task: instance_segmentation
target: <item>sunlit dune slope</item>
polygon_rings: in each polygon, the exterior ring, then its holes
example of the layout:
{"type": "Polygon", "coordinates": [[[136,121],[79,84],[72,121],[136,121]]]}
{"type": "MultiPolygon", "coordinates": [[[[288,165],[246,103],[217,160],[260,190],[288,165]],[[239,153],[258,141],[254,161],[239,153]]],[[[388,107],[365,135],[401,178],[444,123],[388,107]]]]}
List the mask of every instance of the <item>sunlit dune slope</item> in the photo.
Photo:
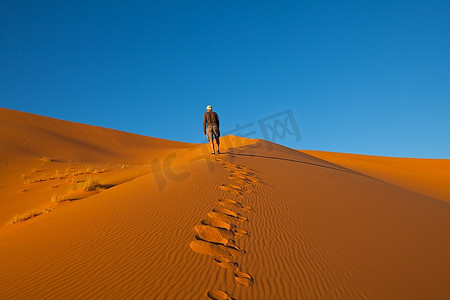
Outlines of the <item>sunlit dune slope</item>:
{"type": "MultiPolygon", "coordinates": [[[[203,144],[191,144],[144,136],[115,130],[56,119],[8,109],[0,108],[0,225],[5,224],[15,216],[25,214],[26,212],[53,209],[52,197],[85,198],[96,192],[85,193],[71,190],[82,185],[89,179],[96,178],[106,185],[117,185],[150,173],[152,161],[159,157],[166,158],[166,162],[161,159],[161,165],[173,159],[166,154],[190,152],[198,148],[204,153],[209,153],[209,149],[205,148],[203,144]]],[[[229,136],[223,139],[224,144],[243,145],[248,139],[229,136]]],[[[181,157],[173,157],[177,160],[181,157]]]]}
{"type": "MultiPolygon", "coordinates": [[[[0,223],[0,299],[345,299],[450,299],[448,280],[450,265],[450,204],[378,179],[346,166],[265,141],[228,136],[222,139],[221,155],[211,155],[207,144],[187,144],[143,137],[80,124],[68,123],[75,130],[86,127],[83,139],[89,141],[88,145],[77,145],[81,137],[66,144],[79,147],[80,151],[64,155],[64,148],[51,153],[38,152],[31,154],[22,148],[20,156],[10,149],[7,164],[0,169],[4,178],[17,173],[17,157],[28,157],[24,169],[38,168],[37,172],[25,173],[26,180],[39,178],[36,173],[49,175],[42,181],[25,183],[21,176],[0,187],[2,207],[18,209],[17,201],[25,208],[29,205],[38,207],[50,205],[48,198],[55,189],[64,195],[71,184],[84,184],[90,176],[99,176],[107,188],[88,192],[77,190],[70,192],[70,198],[61,204],[53,204],[50,212],[10,225],[0,223]],[[45,195],[48,199],[40,203],[33,202],[34,195],[45,195]],[[53,174],[63,166],[68,169],[59,178],[53,174]],[[109,150],[102,156],[102,146],[109,150]],[[42,161],[42,155],[51,159],[42,161]],[[9,197],[3,197],[10,190],[9,197]]],[[[32,123],[37,116],[19,113],[7,124],[22,127],[8,142],[21,146],[21,136],[30,136],[20,116],[27,116],[32,123]]],[[[47,141],[67,136],[62,127],[59,132],[33,143],[34,148],[48,150],[47,141]]]]}
{"type": "Polygon", "coordinates": [[[149,158],[146,154],[150,150],[156,151],[161,149],[186,147],[190,144],[132,134],[111,129],[77,123],[6,109],[0,107],[0,119],[2,148],[0,150],[2,166],[12,159],[33,159],[45,157],[63,160],[75,160],[101,162],[122,163],[125,158],[129,162],[141,163],[149,158]]]}
{"type": "Polygon", "coordinates": [[[14,216],[33,210],[50,209],[52,205],[51,197],[65,197],[70,189],[88,178],[100,178],[110,184],[119,184],[149,172],[147,168],[141,166],[149,163],[151,158],[155,155],[171,149],[181,149],[192,146],[191,144],[176,142],[132,134],[110,129],[70,122],[12,110],[0,108],[0,224],[4,224],[14,216]]]}
{"type": "Polygon", "coordinates": [[[449,186],[450,180],[450,159],[430,159],[408,158],[387,157],[330,152],[306,150],[301,150],[301,152],[306,153],[325,160],[368,175],[399,186],[443,201],[450,202],[450,190],[449,186]]]}

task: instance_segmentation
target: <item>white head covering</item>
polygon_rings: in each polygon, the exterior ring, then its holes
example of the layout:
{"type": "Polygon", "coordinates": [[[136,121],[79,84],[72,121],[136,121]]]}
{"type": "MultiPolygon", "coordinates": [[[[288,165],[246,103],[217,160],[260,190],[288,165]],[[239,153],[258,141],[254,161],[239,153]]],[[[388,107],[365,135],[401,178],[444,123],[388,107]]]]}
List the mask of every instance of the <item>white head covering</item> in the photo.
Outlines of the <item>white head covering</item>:
{"type": "Polygon", "coordinates": [[[212,106],[210,105],[209,105],[205,108],[208,110],[212,110],[212,106]]]}

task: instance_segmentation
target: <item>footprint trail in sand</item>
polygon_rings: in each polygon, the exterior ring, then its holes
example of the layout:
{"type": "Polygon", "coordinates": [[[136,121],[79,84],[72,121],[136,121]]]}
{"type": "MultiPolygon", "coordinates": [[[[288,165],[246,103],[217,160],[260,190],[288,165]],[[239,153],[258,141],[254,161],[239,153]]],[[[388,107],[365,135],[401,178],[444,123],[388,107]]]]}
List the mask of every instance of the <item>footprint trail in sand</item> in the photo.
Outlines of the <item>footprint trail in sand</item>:
{"type": "MultiPolygon", "coordinates": [[[[236,283],[246,287],[251,287],[254,283],[254,278],[249,274],[241,270],[240,266],[233,258],[244,255],[248,252],[236,245],[236,239],[249,236],[246,230],[237,227],[251,221],[241,213],[253,212],[251,207],[242,203],[246,198],[246,194],[255,193],[254,189],[254,185],[258,183],[262,183],[262,180],[256,176],[254,171],[240,165],[233,164],[222,159],[216,158],[215,160],[224,166],[230,172],[229,179],[233,182],[220,185],[219,188],[227,193],[227,198],[218,199],[218,207],[207,213],[207,218],[194,227],[195,234],[194,239],[190,244],[191,249],[200,254],[204,254],[213,257],[213,261],[226,270],[232,272],[236,283]]],[[[235,299],[223,290],[214,289],[207,292],[206,295],[209,299],[235,299]]]]}

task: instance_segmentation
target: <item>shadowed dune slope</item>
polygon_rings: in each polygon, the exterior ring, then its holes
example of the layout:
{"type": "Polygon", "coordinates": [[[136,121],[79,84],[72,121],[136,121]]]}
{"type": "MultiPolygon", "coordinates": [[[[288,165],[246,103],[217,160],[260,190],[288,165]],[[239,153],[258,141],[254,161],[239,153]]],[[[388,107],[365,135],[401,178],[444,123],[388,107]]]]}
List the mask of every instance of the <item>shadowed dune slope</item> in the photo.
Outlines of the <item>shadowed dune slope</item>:
{"type": "MultiPolygon", "coordinates": [[[[149,145],[145,155],[135,159],[135,165],[105,172],[105,180],[111,180],[125,172],[140,173],[120,182],[111,188],[83,199],[58,206],[51,212],[14,225],[0,226],[0,299],[85,299],[94,298],[117,299],[434,299],[449,299],[450,204],[435,199],[366,175],[347,167],[269,142],[229,136],[223,139],[222,155],[211,156],[207,145],[169,142],[167,148],[149,145]]],[[[84,156],[102,160],[95,148],[84,156]]],[[[142,138],[144,143],[155,140],[142,138]]],[[[37,153],[35,159],[45,154],[37,153]]]]}
{"type": "Polygon", "coordinates": [[[364,155],[306,150],[301,150],[301,152],[306,153],[325,160],[368,175],[413,191],[450,203],[450,190],[449,186],[450,178],[450,159],[427,159],[387,157],[364,155]]]}

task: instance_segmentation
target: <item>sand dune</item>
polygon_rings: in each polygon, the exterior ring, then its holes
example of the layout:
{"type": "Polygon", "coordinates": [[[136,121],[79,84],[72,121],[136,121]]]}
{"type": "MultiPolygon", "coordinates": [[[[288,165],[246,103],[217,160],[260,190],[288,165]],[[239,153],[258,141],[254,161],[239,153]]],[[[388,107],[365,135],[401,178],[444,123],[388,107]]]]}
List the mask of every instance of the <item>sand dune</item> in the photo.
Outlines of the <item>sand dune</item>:
{"type": "Polygon", "coordinates": [[[437,199],[450,203],[450,190],[449,186],[450,178],[450,159],[431,159],[403,158],[387,157],[364,155],[318,151],[310,151],[304,150],[300,152],[306,153],[368,175],[373,177],[437,199]]]}
{"type": "MultiPolygon", "coordinates": [[[[265,141],[228,136],[223,139],[223,156],[210,156],[207,145],[179,143],[1,109],[0,120],[2,146],[0,236],[0,299],[73,299],[99,298],[114,299],[134,298],[155,299],[446,299],[450,297],[448,278],[450,267],[450,205],[433,193],[436,185],[441,196],[449,191],[437,183],[444,179],[437,172],[423,185],[426,189],[417,190],[414,176],[400,176],[379,162],[380,167],[359,169],[354,165],[312,153],[298,151],[265,141]],[[52,208],[50,212],[13,225],[6,225],[12,216],[28,209],[52,208]],[[92,176],[97,176],[108,188],[90,191],[67,191],[74,185],[81,185],[92,176]],[[54,192],[61,196],[69,194],[69,200],[56,204],[49,199],[54,192]],[[375,170],[385,177],[375,176],[375,170]]],[[[413,166],[408,170],[421,172],[413,166]]],[[[420,163],[425,169],[426,160],[420,163]]]]}

